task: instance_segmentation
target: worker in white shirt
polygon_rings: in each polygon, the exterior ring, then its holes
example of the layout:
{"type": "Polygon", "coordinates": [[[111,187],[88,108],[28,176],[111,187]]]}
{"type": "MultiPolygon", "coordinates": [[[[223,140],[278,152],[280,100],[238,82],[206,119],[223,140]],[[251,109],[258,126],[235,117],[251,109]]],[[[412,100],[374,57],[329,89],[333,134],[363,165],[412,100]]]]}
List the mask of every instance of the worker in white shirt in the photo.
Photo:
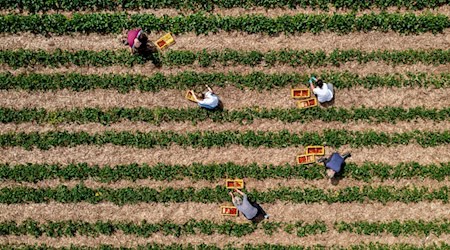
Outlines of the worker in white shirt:
{"type": "Polygon", "coordinates": [[[193,97],[200,107],[205,108],[210,110],[214,110],[215,109],[219,106],[220,102],[218,97],[208,85],[206,85],[206,86],[208,90],[207,92],[203,94],[204,93],[199,94],[198,97],[194,94],[193,97]]]}
{"type": "Polygon", "coordinates": [[[324,83],[321,79],[317,80],[315,77],[311,77],[311,79],[309,80],[311,91],[317,96],[317,100],[321,103],[325,103],[330,101],[333,100],[334,96],[334,88],[332,84],[330,83],[324,83]],[[313,86],[315,82],[316,86],[313,86]]]}

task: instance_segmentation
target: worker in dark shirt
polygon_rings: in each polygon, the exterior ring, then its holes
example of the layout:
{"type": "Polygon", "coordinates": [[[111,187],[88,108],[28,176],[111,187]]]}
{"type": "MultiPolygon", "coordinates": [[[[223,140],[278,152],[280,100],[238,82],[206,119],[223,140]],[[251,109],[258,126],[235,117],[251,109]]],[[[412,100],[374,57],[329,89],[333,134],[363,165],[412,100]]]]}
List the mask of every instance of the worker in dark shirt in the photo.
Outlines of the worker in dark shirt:
{"type": "Polygon", "coordinates": [[[328,158],[324,157],[319,159],[318,162],[323,162],[326,168],[326,173],[328,177],[331,181],[335,176],[340,174],[346,158],[350,157],[352,155],[349,153],[345,154],[341,156],[339,153],[335,152],[328,158]]]}

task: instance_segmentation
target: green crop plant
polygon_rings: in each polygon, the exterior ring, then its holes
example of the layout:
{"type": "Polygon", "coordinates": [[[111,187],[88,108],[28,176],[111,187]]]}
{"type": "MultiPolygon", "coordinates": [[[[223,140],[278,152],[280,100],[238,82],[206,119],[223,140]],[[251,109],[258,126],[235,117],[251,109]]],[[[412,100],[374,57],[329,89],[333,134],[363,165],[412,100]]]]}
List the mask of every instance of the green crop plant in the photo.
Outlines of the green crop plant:
{"type": "Polygon", "coordinates": [[[308,32],[317,33],[329,31],[343,34],[352,32],[361,31],[365,32],[375,30],[386,32],[391,31],[408,34],[417,34],[427,32],[438,33],[450,27],[450,21],[447,16],[440,14],[436,15],[427,12],[423,14],[402,13],[373,13],[358,15],[354,13],[344,14],[303,14],[278,16],[274,18],[260,15],[222,16],[200,12],[188,15],[170,16],[165,15],[161,17],[151,14],[103,13],[93,13],[85,14],[75,13],[69,16],[58,14],[38,14],[22,15],[14,14],[0,15],[0,33],[12,33],[29,32],[41,34],[53,33],[58,35],[76,32],[89,33],[119,33],[123,30],[130,27],[140,27],[149,32],[165,30],[178,34],[189,32],[194,32],[198,34],[205,34],[214,33],[220,30],[227,31],[240,31],[250,33],[261,33],[270,34],[287,33],[287,34],[308,32]]]}
{"type": "MultiPolygon", "coordinates": [[[[151,179],[162,181],[180,180],[186,178],[194,180],[206,180],[212,182],[225,178],[251,178],[262,180],[271,178],[278,179],[293,179],[316,180],[325,178],[323,165],[315,164],[310,166],[285,164],[281,165],[250,164],[244,165],[229,162],[221,164],[209,164],[193,163],[189,165],[173,165],[160,163],[153,165],[133,163],[129,164],[112,166],[108,165],[103,166],[80,163],[64,165],[58,164],[23,164],[19,165],[5,164],[0,164],[0,180],[10,180],[18,182],[30,182],[34,183],[45,180],[58,179],[62,181],[94,179],[106,183],[127,180],[135,181],[141,179],[151,179]]],[[[450,162],[436,164],[424,165],[414,162],[401,163],[396,165],[368,162],[357,164],[348,162],[342,177],[370,182],[377,178],[382,181],[389,180],[424,178],[428,178],[441,181],[450,175],[450,162]]]]}
{"type": "Polygon", "coordinates": [[[330,146],[337,147],[347,144],[355,148],[379,145],[389,146],[394,145],[403,145],[413,143],[417,143],[423,147],[443,145],[450,143],[450,131],[436,132],[411,131],[402,133],[389,133],[370,131],[325,130],[321,133],[313,132],[291,133],[286,130],[276,132],[248,131],[245,132],[233,131],[212,132],[210,131],[182,133],[177,133],[169,131],[151,132],[146,133],[138,132],[122,132],[108,131],[100,133],[90,134],[86,132],[53,132],[39,133],[35,132],[29,133],[10,133],[0,134],[0,147],[22,147],[29,150],[35,147],[43,150],[47,150],[53,147],[72,147],[80,145],[102,145],[109,144],[141,148],[166,147],[173,145],[179,145],[185,147],[203,148],[224,147],[231,145],[240,145],[246,147],[260,147],[281,148],[293,146],[319,145],[325,142],[330,146]]]}
{"type": "MultiPolygon", "coordinates": [[[[293,67],[304,66],[312,67],[325,66],[338,66],[348,62],[367,63],[373,61],[377,62],[381,61],[393,65],[405,64],[410,65],[421,63],[431,65],[442,65],[450,62],[450,50],[437,49],[394,51],[380,50],[368,52],[359,50],[341,50],[337,49],[327,54],[323,51],[299,50],[286,49],[275,51],[262,52],[256,51],[243,51],[227,49],[220,51],[216,50],[208,51],[194,51],[172,50],[158,56],[162,64],[166,66],[178,66],[191,65],[198,61],[201,67],[209,67],[217,65],[227,66],[232,65],[240,65],[252,67],[263,64],[269,68],[279,64],[293,67]]],[[[16,68],[40,65],[52,67],[58,67],[70,65],[103,67],[115,65],[131,66],[146,63],[150,61],[142,57],[132,55],[126,50],[110,50],[94,51],[80,50],[75,52],[58,49],[51,52],[40,50],[20,50],[0,50],[0,63],[16,68]]]]}
{"type": "MultiPolygon", "coordinates": [[[[184,188],[160,188],[156,189],[147,187],[129,188],[89,188],[81,184],[70,188],[63,185],[52,188],[38,188],[22,187],[0,188],[0,203],[7,204],[34,203],[46,203],[50,201],[62,203],[72,203],[85,202],[95,204],[102,202],[111,202],[118,205],[133,204],[144,202],[158,202],[162,203],[173,202],[221,203],[229,200],[227,189],[222,185],[211,188],[196,189],[192,187],[184,188]]],[[[366,202],[371,201],[384,203],[391,202],[414,203],[422,201],[437,201],[448,203],[450,189],[446,186],[434,189],[412,186],[398,188],[391,186],[380,186],[376,187],[369,185],[365,186],[355,186],[338,189],[300,188],[290,188],[282,187],[265,191],[244,190],[251,198],[262,203],[272,203],[278,201],[283,201],[293,203],[319,203],[323,202],[332,203],[366,202]]],[[[320,230],[320,227],[313,230],[320,230]]]]}
{"type": "Polygon", "coordinates": [[[84,91],[94,89],[114,89],[124,93],[134,90],[145,92],[154,92],[166,89],[175,89],[182,90],[196,88],[208,84],[213,87],[219,87],[232,86],[243,89],[270,90],[283,87],[292,87],[306,84],[311,75],[324,79],[340,89],[356,87],[372,88],[381,87],[422,87],[447,88],[450,84],[450,73],[444,73],[432,75],[421,73],[414,73],[408,72],[404,75],[398,74],[370,74],[363,76],[349,72],[318,72],[309,74],[283,73],[267,74],[263,72],[253,72],[249,74],[241,74],[232,72],[224,73],[201,73],[193,71],[185,71],[178,74],[166,75],[159,73],[149,76],[125,74],[127,75],[116,74],[88,75],[75,73],[61,74],[44,74],[30,73],[14,75],[8,72],[0,74],[0,89],[45,90],[51,90],[68,89],[76,91],[84,91]]]}
{"type": "Polygon", "coordinates": [[[196,10],[211,11],[217,8],[249,8],[253,7],[276,8],[305,8],[309,7],[314,9],[329,10],[330,7],[355,10],[361,10],[375,8],[385,9],[389,7],[406,8],[406,9],[419,10],[427,8],[436,8],[450,4],[449,0],[398,0],[394,1],[390,0],[372,0],[368,1],[350,0],[345,1],[335,0],[317,0],[313,1],[303,0],[280,0],[276,1],[270,0],[212,0],[208,1],[198,0],[184,0],[180,1],[164,0],[133,0],[135,1],[119,0],[115,1],[109,0],[88,0],[84,1],[56,0],[38,0],[31,2],[23,0],[1,0],[0,5],[1,9],[8,10],[16,10],[16,9],[33,12],[56,10],[70,11],[95,10],[108,10],[113,11],[117,9],[130,10],[138,10],[144,8],[149,9],[172,8],[183,10],[196,10]]]}
{"type": "Polygon", "coordinates": [[[276,120],[288,123],[298,122],[303,123],[309,122],[315,120],[321,120],[327,122],[337,121],[342,122],[354,121],[395,123],[399,121],[410,121],[419,119],[435,121],[447,121],[450,117],[450,108],[438,109],[430,109],[419,107],[407,109],[395,107],[371,108],[334,108],[322,109],[317,107],[308,109],[300,109],[296,108],[284,109],[275,109],[259,108],[255,107],[236,110],[225,110],[221,112],[210,112],[204,109],[192,108],[184,109],[162,108],[149,109],[147,108],[113,108],[104,110],[99,108],[91,108],[64,110],[54,110],[50,111],[42,108],[13,109],[0,107],[0,123],[18,123],[31,122],[57,124],[58,123],[93,123],[110,124],[122,121],[140,121],[155,124],[160,124],[166,122],[191,122],[194,124],[201,121],[209,120],[220,123],[229,122],[237,122],[241,124],[248,124],[258,119],[271,120],[276,120]]]}

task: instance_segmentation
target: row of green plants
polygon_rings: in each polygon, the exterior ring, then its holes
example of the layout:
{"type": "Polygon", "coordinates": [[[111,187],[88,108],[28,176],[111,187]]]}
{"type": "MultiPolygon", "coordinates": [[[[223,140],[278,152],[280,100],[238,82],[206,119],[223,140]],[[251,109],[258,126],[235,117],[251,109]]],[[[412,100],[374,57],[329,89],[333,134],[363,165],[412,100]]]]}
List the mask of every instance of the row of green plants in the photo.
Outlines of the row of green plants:
{"type": "MultiPolygon", "coordinates": [[[[442,65],[450,62],[450,50],[435,49],[423,50],[410,50],[398,51],[378,50],[369,52],[360,50],[341,50],[337,49],[329,53],[322,50],[315,51],[309,50],[294,50],[290,49],[274,50],[266,52],[225,49],[207,51],[171,50],[158,55],[161,64],[167,66],[183,66],[197,64],[202,67],[242,65],[251,67],[262,65],[269,67],[279,65],[286,65],[294,67],[301,66],[339,66],[344,63],[351,62],[365,63],[372,62],[383,62],[394,65],[406,64],[410,65],[420,63],[432,65],[442,65]]],[[[128,50],[113,50],[91,51],[86,50],[72,51],[57,49],[51,52],[42,50],[30,50],[21,49],[17,50],[0,50],[0,64],[4,64],[15,68],[42,65],[52,67],[69,66],[67,65],[104,67],[114,65],[132,66],[139,64],[144,64],[150,60],[143,57],[131,55],[128,50]]]]}
{"type": "Polygon", "coordinates": [[[315,245],[311,246],[295,245],[263,244],[245,244],[239,247],[228,244],[223,247],[218,247],[217,245],[207,244],[166,244],[149,243],[145,245],[139,245],[135,247],[118,247],[111,245],[105,245],[101,244],[94,247],[75,245],[56,247],[43,244],[28,245],[24,244],[6,244],[0,245],[0,248],[6,250],[183,250],[181,249],[190,250],[328,250],[326,249],[335,250],[445,250],[450,248],[449,244],[435,242],[429,245],[421,246],[404,243],[390,244],[384,244],[377,242],[371,242],[369,243],[362,243],[349,245],[345,247],[338,245],[324,246],[326,245],[315,245]]]}
{"type": "Polygon", "coordinates": [[[167,147],[175,145],[198,148],[225,147],[231,145],[240,145],[246,147],[259,147],[280,148],[294,146],[321,145],[325,143],[330,146],[337,147],[347,144],[354,148],[374,146],[378,145],[389,146],[417,143],[423,147],[427,147],[450,144],[450,131],[437,132],[419,131],[412,131],[401,133],[390,133],[371,131],[325,130],[321,133],[312,132],[291,133],[285,129],[278,132],[248,131],[224,131],[220,132],[202,131],[183,133],[177,133],[170,131],[148,132],[123,132],[107,131],[100,133],[90,134],[86,132],[57,132],[53,131],[42,133],[35,132],[29,133],[11,133],[0,134],[0,147],[22,147],[26,149],[38,148],[43,150],[47,150],[53,147],[72,147],[80,145],[104,145],[109,144],[141,148],[167,147]]]}
{"type": "MultiPolygon", "coordinates": [[[[52,201],[62,203],[73,203],[86,202],[94,204],[102,202],[111,202],[118,205],[133,204],[144,202],[177,202],[220,203],[230,201],[230,197],[224,185],[219,185],[214,188],[206,188],[196,189],[192,187],[178,189],[169,187],[156,189],[147,187],[105,188],[88,188],[81,183],[72,188],[62,185],[52,188],[13,187],[0,189],[0,203],[8,204],[33,203],[46,203],[52,201]]],[[[341,203],[358,202],[362,203],[368,201],[385,203],[390,202],[396,202],[411,203],[437,201],[449,203],[449,186],[432,189],[425,187],[412,186],[399,188],[391,186],[380,186],[376,187],[368,185],[366,186],[356,186],[339,189],[301,188],[291,188],[281,187],[264,191],[253,190],[249,191],[244,190],[250,198],[262,203],[272,203],[278,201],[282,201],[294,203],[341,203]]]]}
{"type": "Polygon", "coordinates": [[[258,230],[263,230],[265,234],[271,235],[281,229],[290,234],[295,234],[300,237],[327,232],[327,227],[324,222],[318,221],[311,223],[307,223],[300,221],[291,223],[271,222],[265,222],[260,224],[242,223],[238,223],[228,220],[221,223],[217,223],[207,220],[190,220],[182,224],[177,224],[170,221],[165,221],[157,223],[150,223],[145,220],[139,223],[128,222],[124,221],[115,222],[109,221],[97,221],[94,223],[70,220],[66,221],[49,221],[43,223],[29,219],[18,225],[15,221],[10,221],[0,222],[0,236],[7,235],[31,235],[35,237],[45,236],[52,237],[73,237],[77,235],[96,237],[103,235],[111,235],[117,232],[122,232],[126,235],[134,235],[142,237],[149,237],[156,233],[161,233],[165,235],[172,235],[178,237],[186,235],[207,234],[205,235],[219,234],[240,237],[250,234],[258,230]]]}
{"type": "Polygon", "coordinates": [[[399,121],[410,121],[419,119],[435,121],[442,121],[449,120],[450,116],[450,107],[442,109],[429,109],[422,107],[418,107],[406,109],[398,107],[368,108],[364,107],[360,108],[335,108],[323,109],[316,107],[309,109],[300,109],[296,108],[284,109],[275,108],[271,109],[254,107],[235,110],[224,110],[220,112],[211,112],[207,110],[195,108],[182,109],[166,108],[157,108],[151,109],[139,107],[140,108],[113,108],[105,110],[98,108],[79,108],[68,110],[61,109],[49,111],[43,108],[30,108],[20,109],[4,108],[0,107],[0,123],[18,123],[31,122],[57,124],[64,123],[94,123],[109,124],[126,120],[131,121],[140,121],[155,124],[160,124],[166,122],[191,122],[194,124],[201,121],[210,120],[221,123],[228,122],[237,122],[241,124],[249,124],[258,119],[265,119],[276,120],[289,123],[296,122],[306,123],[315,120],[319,120],[327,122],[337,121],[341,122],[360,121],[380,123],[380,122],[395,123],[399,121]]]}
{"type": "Polygon", "coordinates": [[[153,14],[101,13],[81,14],[77,13],[67,16],[61,14],[25,15],[14,14],[0,15],[0,33],[8,33],[31,32],[41,34],[53,33],[58,34],[64,34],[76,32],[87,33],[119,33],[131,27],[140,27],[148,32],[165,30],[177,34],[191,32],[198,34],[214,33],[220,31],[240,31],[250,33],[264,33],[268,34],[287,33],[287,34],[308,32],[317,33],[328,31],[342,33],[361,31],[365,32],[374,30],[386,32],[391,31],[409,34],[416,34],[426,32],[439,33],[450,27],[450,20],[446,15],[426,13],[417,15],[412,13],[374,13],[359,15],[355,13],[343,14],[307,14],[285,15],[271,18],[267,16],[259,15],[224,16],[199,12],[194,14],[187,15],[171,16],[166,15],[159,17],[153,14]]]}
{"type": "Polygon", "coordinates": [[[329,10],[330,7],[355,10],[361,10],[375,8],[385,9],[392,7],[404,8],[414,10],[419,10],[427,8],[436,8],[450,4],[449,0],[372,0],[368,1],[350,0],[343,1],[341,0],[280,0],[276,1],[272,0],[184,0],[177,1],[171,0],[136,0],[132,1],[126,0],[90,0],[82,1],[60,0],[37,0],[32,2],[25,0],[0,0],[1,9],[8,10],[18,10],[34,12],[54,10],[72,11],[87,10],[107,10],[116,11],[117,9],[128,10],[151,9],[172,8],[179,9],[211,11],[217,8],[250,8],[254,7],[277,8],[311,8],[325,10],[329,10]]]}
{"type": "MultiPolygon", "coordinates": [[[[56,164],[23,164],[19,165],[5,164],[0,164],[0,180],[6,181],[10,180],[18,182],[30,182],[35,183],[39,181],[54,179],[60,179],[61,181],[93,179],[100,182],[109,183],[124,180],[136,181],[142,179],[151,179],[161,181],[181,180],[187,178],[194,181],[203,180],[214,182],[228,178],[254,178],[260,180],[272,178],[316,180],[325,178],[323,164],[316,164],[307,166],[286,164],[282,165],[251,164],[242,165],[230,162],[221,164],[215,163],[210,164],[194,163],[187,165],[173,165],[160,163],[153,165],[135,163],[115,166],[106,165],[102,166],[83,163],[74,163],[66,165],[56,164]]],[[[358,164],[347,162],[342,177],[370,182],[376,179],[383,181],[387,180],[408,179],[416,178],[420,179],[427,178],[441,181],[450,176],[450,162],[436,164],[422,165],[416,162],[409,162],[393,165],[369,162],[358,164]]]]}
{"type": "MultiPolygon", "coordinates": [[[[271,235],[281,230],[290,234],[295,234],[300,237],[324,233],[330,230],[323,221],[316,221],[312,223],[306,223],[302,221],[290,222],[264,222],[259,224],[245,223],[238,223],[228,220],[222,223],[218,223],[207,220],[189,220],[183,224],[179,224],[169,221],[164,221],[157,223],[149,223],[145,220],[139,223],[120,221],[97,221],[93,223],[69,220],[65,221],[48,221],[44,223],[29,219],[19,224],[14,221],[6,221],[0,222],[0,236],[9,235],[31,235],[35,237],[45,236],[52,237],[73,237],[77,235],[96,237],[103,235],[109,236],[120,231],[127,235],[134,235],[142,237],[149,237],[159,232],[165,235],[172,235],[178,237],[186,235],[207,234],[205,235],[219,234],[240,237],[250,234],[258,230],[262,230],[267,235],[271,235]]],[[[369,222],[365,221],[349,222],[339,221],[334,223],[333,229],[340,233],[347,232],[365,235],[378,235],[382,233],[392,234],[396,237],[400,236],[421,235],[427,236],[432,234],[437,236],[450,233],[450,222],[446,220],[425,221],[421,220],[413,221],[415,220],[400,221],[396,220],[388,222],[369,222]]]]}
{"type": "Polygon", "coordinates": [[[448,220],[438,221],[426,221],[420,220],[416,221],[412,220],[402,221],[395,220],[390,222],[372,222],[364,221],[350,222],[350,223],[341,221],[334,224],[335,229],[340,233],[343,232],[347,232],[359,234],[364,235],[369,235],[392,234],[396,237],[403,235],[407,236],[414,235],[428,236],[432,234],[437,236],[450,233],[450,223],[448,220]]]}
{"type": "Polygon", "coordinates": [[[9,72],[0,73],[0,89],[45,90],[53,90],[68,89],[76,91],[83,91],[95,89],[114,89],[124,93],[134,90],[155,92],[165,89],[174,89],[183,90],[204,87],[205,83],[213,87],[219,87],[232,86],[243,89],[270,90],[276,88],[305,86],[312,75],[331,83],[338,89],[357,87],[362,87],[370,89],[378,87],[423,87],[446,88],[450,86],[450,73],[444,73],[432,75],[424,73],[414,73],[408,72],[404,75],[400,74],[369,74],[364,76],[349,72],[319,72],[310,74],[286,73],[267,74],[259,71],[246,74],[232,72],[224,73],[203,73],[192,71],[184,71],[177,74],[166,75],[159,73],[150,76],[126,74],[126,75],[119,74],[87,75],[74,73],[62,74],[49,74],[25,73],[14,75],[9,72]]]}

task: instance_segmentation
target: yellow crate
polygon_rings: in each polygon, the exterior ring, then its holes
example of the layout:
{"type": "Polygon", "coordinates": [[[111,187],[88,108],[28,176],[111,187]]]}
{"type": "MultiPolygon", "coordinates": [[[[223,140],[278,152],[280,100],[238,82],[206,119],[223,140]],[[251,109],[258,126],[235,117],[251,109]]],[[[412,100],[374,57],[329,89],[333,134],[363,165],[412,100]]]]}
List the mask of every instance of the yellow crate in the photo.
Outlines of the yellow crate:
{"type": "Polygon", "coordinates": [[[307,164],[314,163],[316,161],[315,156],[316,155],[312,155],[306,154],[304,155],[298,155],[297,158],[297,163],[300,164],[307,164]]]}
{"type": "Polygon", "coordinates": [[[302,100],[297,101],[297,107],[300,108],[306,108],[313,107],[318,105],[318,102],[316,98],[308,98],[310,99],[302,100]]]}
{"type": "Polygon", "coordinates": [[[228,189],[242,189],[244,186],[244,181],[241,179],[226,179],[226,183],[225,181],[226,187],[228,189]]]}
{"type": "Polygon", "coordinates": [[[322,156],[325,155],[325,148],[322,146],[307,146],[305,152],[305,154],[320,155],[322,156]]]}
{"type": "Polygon", "coordinates": [[[159,38],[155,43],[155,44],[158,48],[162,50],[175,43],[175,41],[171,33],[170,32],[159,38]]]}
{"type": "Polygon", "coordinates": [[[198,103],[197,102],[194,98],[193,95],[194,97],[194,92],[192,90],[188,90],[185,95],[185,98],[190,101],[194,102],[198,103]]]}
{"type": "Polygon", "coordinates": [[[311,96],[310,91],[310,89],[306,88],[299,88],[295,89],[291,89],[291,97],[295,99],[304,98],[309,98],[311,96]]]}
{"type": "Polygon", "coordinates": [[[239,211],[238,210],[235,206],[229,205],[224,205],[226,206],[221,206],[220,209],[221,215],[226,216],[231,216],[235,217],[238,216],[239,211]]]}

